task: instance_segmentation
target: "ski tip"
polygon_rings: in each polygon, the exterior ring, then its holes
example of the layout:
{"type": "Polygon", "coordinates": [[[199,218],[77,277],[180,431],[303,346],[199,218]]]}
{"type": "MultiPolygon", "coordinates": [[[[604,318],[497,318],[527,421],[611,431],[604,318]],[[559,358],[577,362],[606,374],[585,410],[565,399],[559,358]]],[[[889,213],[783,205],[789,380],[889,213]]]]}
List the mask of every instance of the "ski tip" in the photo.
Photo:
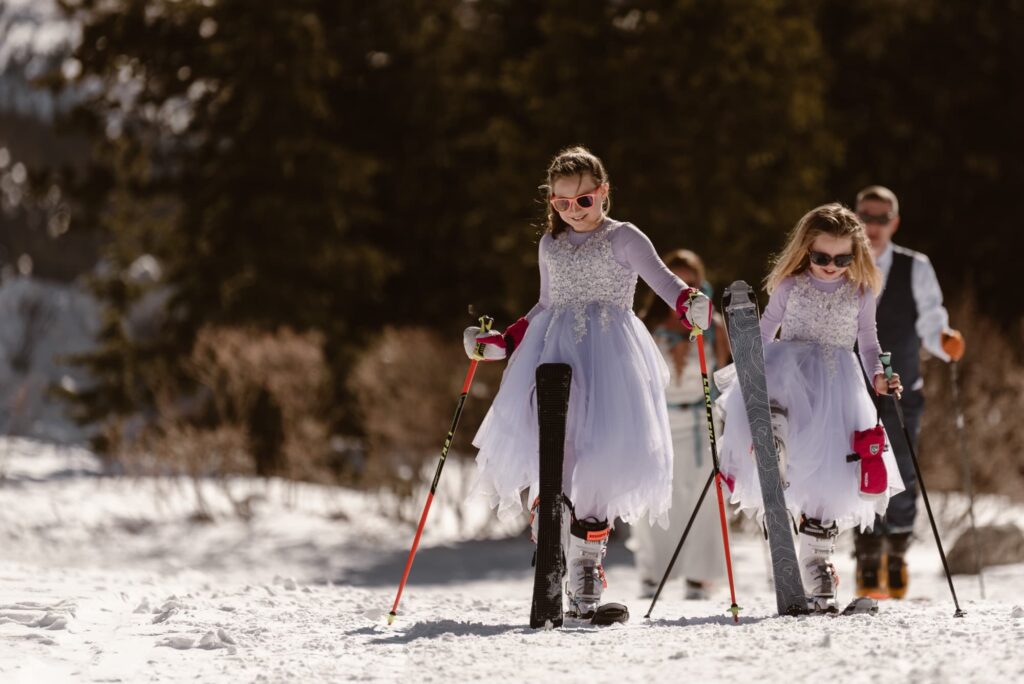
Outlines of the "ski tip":
{"type": "Polygon", "coordinates": [[[862,596],[856,598],[848,604],[841,614],[845,616],[856,615],[877,615],[879,608],[879,604],[877,600],[866,596],[862,596]]]}
{"type": "Polygon", "coordinates": [[[617,623],[626,623],[629,619],[629,612],[626,605],[619,603],[606,603],[597,608],[591,620],[591,624],[598,626],[605,626],[617,623]]]}
{"type": "Polygon", "coordinates": [[[724,308],[728,310],[739,308],[752,307],[755,301],[754,292],[749,284],[741,280],[737,280],[727,287],[723,294],[723,300],[724,308]]]}

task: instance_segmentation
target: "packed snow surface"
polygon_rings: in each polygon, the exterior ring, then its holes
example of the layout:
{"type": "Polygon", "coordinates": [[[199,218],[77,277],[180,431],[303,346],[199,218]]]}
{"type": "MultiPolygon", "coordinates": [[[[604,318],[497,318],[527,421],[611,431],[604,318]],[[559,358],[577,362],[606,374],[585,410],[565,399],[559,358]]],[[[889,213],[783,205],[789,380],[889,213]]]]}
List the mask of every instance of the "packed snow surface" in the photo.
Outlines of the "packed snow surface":
{"type": "MultiPolygon", "coordinates": [[[[0,439],[0,682],[109,682],[450,681],[567,682],[679,681],[706,682],[983,682],[1024,680],[1023,565],[989,568],[984,575],[987,599],[981,600],[976,576],[953,577],[966,618],[953,619],[954,607],[924,515],[910,558],[911,584],[907,600],[883,602],[879,616],[779,618],[767,579],[765,547],[755,530],[735,530],[732,540],[741,623],[732,624],[727,583],[721,583],[708,601],[683,601],[680,581],[668,585],[650,620],[643,619],[650,601],[637,598],[638,579],[620,533],[609,551],[607,600],[627,603],[633,616],[628,624],[602,628],[580,625],[538,631],[528,628],[532,547],[518,528],[501,528],[478,503],[461,506],[467,470],[456,460],[448,464],[394,625],[386,623],[414,530],[411,524],[393,522],[395,509],[416,520],[423,498],[403,504],[384,497],[335,488],[241,479],[196,483],[186,478],[105,477],[91,453],[24,440],[0,439]],[[200,494],[212,523],[195,515],[200,494]]],[[[978,501],[979,522],[1022,522],[1022,510],[1003,499],[987,498],[978,501]]],[[[956,527],[966,505],[959,496],[933,500],[944,527],[956,527]]],[[[841,600],[851,599],[853,580],[850,540],[840,538],[841,600]]]]}

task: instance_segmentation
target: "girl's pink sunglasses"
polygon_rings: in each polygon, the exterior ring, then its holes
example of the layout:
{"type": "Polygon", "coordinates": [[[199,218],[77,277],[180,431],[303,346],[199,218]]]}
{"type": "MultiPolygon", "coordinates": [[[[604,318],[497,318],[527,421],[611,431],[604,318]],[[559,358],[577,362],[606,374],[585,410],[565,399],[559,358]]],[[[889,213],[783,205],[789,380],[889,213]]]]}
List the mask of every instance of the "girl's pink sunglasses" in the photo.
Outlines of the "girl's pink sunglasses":
{"type": "Polygon", "coordinates": [[[569,211],[574,204],[584,209],[588,209],[592,207],[597,203],[597,199],[599,188],[596,188],[589,192],[569,198],[551,196],[550,201],[552,206],[556,211],[561,212],[569,211]]]}

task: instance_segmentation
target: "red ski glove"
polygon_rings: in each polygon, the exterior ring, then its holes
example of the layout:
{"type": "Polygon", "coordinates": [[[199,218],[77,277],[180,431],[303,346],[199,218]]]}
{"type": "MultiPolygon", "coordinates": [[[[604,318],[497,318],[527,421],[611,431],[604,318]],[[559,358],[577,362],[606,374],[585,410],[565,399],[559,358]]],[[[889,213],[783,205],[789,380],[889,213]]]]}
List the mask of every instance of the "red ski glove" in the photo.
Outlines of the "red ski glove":
{"type": "Polygon", "coordinates": [[[884,427],[879,424],[872,428],[862,431],[855,431],[853,437],[853,453],[847,456],[847,462],[859,461],[859,485],[861,497],[869,499],[884,495],[888,488],[886,467],[883,458],[883,454],[886,449],[884,427]]]}
{"type": "Polygon", "coordinates": [[[702,332],[710,328],[712,316],[712,302],[705,294],[696,288],[690,287],[682,291],[677,299],[675,308],[680,321],[686,329],[691,330],[695,328],[702,332]]]}

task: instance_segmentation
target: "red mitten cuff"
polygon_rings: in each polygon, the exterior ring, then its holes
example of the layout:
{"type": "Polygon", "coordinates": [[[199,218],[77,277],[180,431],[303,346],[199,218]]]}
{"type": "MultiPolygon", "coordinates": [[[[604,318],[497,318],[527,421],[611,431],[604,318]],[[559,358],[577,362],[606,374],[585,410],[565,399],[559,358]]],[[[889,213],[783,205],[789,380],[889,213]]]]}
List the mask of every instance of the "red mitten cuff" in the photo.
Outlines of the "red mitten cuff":
{"type": "Polygon", "coordinates": [[[524,317],[522,317],[506,328],[503,334],[503,337],[505,342],[507,353],[510,356],[519,345],[524,337],[529,324],[529,321],[524,317]]]}

